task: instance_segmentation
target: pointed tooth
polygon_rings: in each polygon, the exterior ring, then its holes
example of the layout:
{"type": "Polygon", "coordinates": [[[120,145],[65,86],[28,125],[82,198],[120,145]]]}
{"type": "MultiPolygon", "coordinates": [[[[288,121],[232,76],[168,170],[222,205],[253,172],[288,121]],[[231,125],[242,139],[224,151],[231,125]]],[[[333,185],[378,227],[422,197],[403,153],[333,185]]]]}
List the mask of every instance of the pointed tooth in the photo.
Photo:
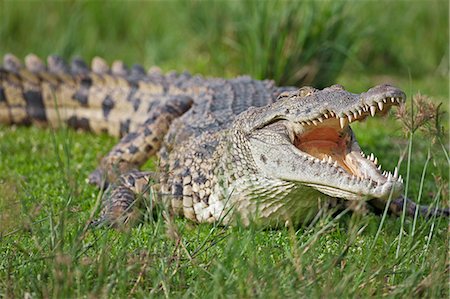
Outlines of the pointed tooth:
{"type": "Polygon", "coordinates": [[[328,156],[328,163],[330,163],[330,165],[333,161],[334,160],[330,157],[332,156],[328,156]]]}
{"type": "Polygon", "coordinates": [[[402,184],[403,183],[403,179],[401,175],[400,175],[398,179],[398,182],[399,180],[402,184]]]}
{"type": "Polygon", "coordinates": [[[387,179],[388,181],[392,180],[392,173],[390,172],[389,171],[387,179]]]}
{"type": "Polygon", "coordinates": [[[372,161],[374,161],[374,155],[375,154],[371,153],[369,159],[372,161]]]}
{"type": "Polygon", "coordinates": [[[351,114],[349,114],[348,117],[349,124],[350,123],[352,122],[352,118],[353,118],[351,114]]]}
{"type": "Polygon", "coordinates": [[[396,102],[400,103],[400,98],[395,98],[396,102]]]}
{"type": "Polygon", "coordinates": [[[342,118],[339,118],[340,123],[340,127],[343,129],[345,127],[347,123],[347,119],[344,117],[340,117],[342,118]]]}
{"type": "Polygon", "coordinates": [[[311,125],[312,123],[310,121],[306,121],[307,125],[311,125]]]}
{"type": "Polygon", "coordinates": [[[356,119],[359,117],[358,112],[354,111],[356,112],[353,112],[353,117],[356,119]]]}
{"type": "Polygon", "coordinates": [[[378,107],[381,112],[383,109],[383,102],[381,101],[379,102],[378,103],[378,107]]]}
{"type": "Polygon", "coordinates": [[[383,100],[384,103],[387,103],[387,99],[385,97],[383,100]]]}
{"type": "Polygon", "coordinates": [[[395,98],[393,97],[389,98],[391,99],[391,102],[395,102],[395,98]]]}
{"type": "Polygon", "coordinates": [[[321,161],[317,158],[315,158],[314,161],[315,163],[319,163],[321,161]]]}
{"type": "Polygon", "coordinates": [[[324,113],[323,115],[327,120],[329,117],[330,116],[326,113],[324,113]]]}
{"type": "Polygon", "coordinates": [[[322,117],[318,117],[318,121],[322,123],[323,122],[323,118],[322,117]]]}
{"type": "Polygon", "coordinates": [[[373,161],[376,166],[378,163],[378,159],[379,158],[375,157],[374,161],[373,161]]]}
{"type": "Polygon", "coordinates": [[[362,115],[363,110],[360,108],[357,109],[359,115],[362,115]]]}
{"type": "Polygon", "coordinates": [[[381,171],[381,166],[380,164],[377,168],[377,169],[381,171]]]}
{"type": "Polygon", "coordinates": [[[333,165],[334,167],[338,167],[338,162],[336,160],[333,165]]]}
{"type": "Polygon", "coordinates": [[[393,176],[394,178],[398,178],[398,169],[399,168],[395,167],[393,176]]]}
{"type": "Polygon", "coordinates": [[[316,127],[318,123],[316,120],[312,120],[312,122],[316,127]]]}
{"type": "Polygon", "coordinates": [[[375,116],[376,112],[376,107],[374,106],[370,106],[370,113],[372,117],[375,116]]]}

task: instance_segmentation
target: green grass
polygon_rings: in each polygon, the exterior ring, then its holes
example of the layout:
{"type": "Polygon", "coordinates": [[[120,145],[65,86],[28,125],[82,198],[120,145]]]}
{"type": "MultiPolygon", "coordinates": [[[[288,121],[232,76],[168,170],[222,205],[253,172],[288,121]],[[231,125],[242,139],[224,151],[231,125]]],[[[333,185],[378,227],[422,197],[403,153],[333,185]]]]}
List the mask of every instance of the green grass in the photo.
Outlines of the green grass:
{"type": "MultiPolygon", "coordinates": [[[[183,219],[165,219],[160,212],[148,221],[127,231],[117,231],[104,229],[90,230],[85,226],[96,209],[99,192],[84,181],[100,159],[118,141],[113,138],[72,131],[17,127],[0,127],[0,297],[45,297],[64,298],[87,297],[299,297],[382,297],[448,297],[448,219],[423,220],[370,214],[366,215],[343,213],[336,217],[325,215],[309,226],[273,230],[193,224],[183,219]]],[[[233,76],[247,72],[258,78],[272,77],[280,83],[326,85],[339,82],[356,93],[381,82],[391,82],[405,90],[410,98],[419,91],[432,96],[434,102],[448,103],[448,3],[444,1],[376,3],[372,2],[341,2],[330,7],[328,2],[311,2],[298,4],[293,2],[126,2],[24,2],[2,1],[0,5],[0,55],[11,51],[21,57],[31,51],[43,56],[54,53],[69,57],[79,55],[87,59],[99,54],[109,61],[120,58],[130,64],[138,62],[148,66],[156,64],[165,69],[189,70],[211,76],[233,76]],[[307,70],[308,78],[295,77],[300,69],[307,70]]],[[[416,132],[412,139],[411,157],[407,157],[409,138],[402,130],[402,124],[391,117],[387,119],[374,119],[352,126],[365,152],[375,152],[385,169],[393,169],[401,159],[400,172],[406,178],[409,163],[408,195],[425,203],[448,205],[448,137],[443,137],[443,148],[430,133],[416,132]]],[[[448,133],[448,119],[445,115],[442,122],[448,133]]]]}

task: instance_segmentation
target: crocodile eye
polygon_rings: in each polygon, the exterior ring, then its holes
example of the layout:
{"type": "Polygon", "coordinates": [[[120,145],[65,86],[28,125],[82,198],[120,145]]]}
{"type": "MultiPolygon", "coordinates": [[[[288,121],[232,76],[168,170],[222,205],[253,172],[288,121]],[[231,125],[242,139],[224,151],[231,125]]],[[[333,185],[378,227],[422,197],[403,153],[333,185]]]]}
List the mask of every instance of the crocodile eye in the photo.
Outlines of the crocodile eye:
{"type": "Polygon", "coordinates": [[[307,86],[305,86],[301,88],[297,92],[300,97],[304,97],[308,96],[317,91],[318,90],[313,87],[307,86]]]}
{"type": "Polygon", "coordinates": [[[292,94],[292,93],[288,91],[285,91],[281,93],[278,97],[278,99],[279,99],[291,96],[292,94]]]}

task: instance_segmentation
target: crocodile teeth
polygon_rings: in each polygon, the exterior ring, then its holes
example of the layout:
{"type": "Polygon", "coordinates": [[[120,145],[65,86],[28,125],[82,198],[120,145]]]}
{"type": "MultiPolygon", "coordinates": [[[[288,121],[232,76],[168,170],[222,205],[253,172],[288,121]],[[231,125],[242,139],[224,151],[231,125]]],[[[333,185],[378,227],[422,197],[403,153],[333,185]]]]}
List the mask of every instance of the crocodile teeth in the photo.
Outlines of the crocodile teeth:
{"type": "Polygon", "coordinates": [[[388,181],[392,180],[392,175],[389,171],[387,179],[388,181]]]}
{"type": "Polygon", "coordinates": [[[358,114],[355,110],[355,112],[353,112],[353,116],[356,120],[358,118],[358,114]]]}
{"type": "Polygon", "coordinates": [[[323,115],[327,120],[329,117],[330,116],[326,113],[324,113],[323,115]]]}
{"type": "Polygon", "coordinates": [[[400,175],[398,179],[398,182],[399,180],[402,184],[403,183],[403,179],[401,175],[400,175]]]}
{"type": "Polygon", "coordinates": [[[312,123],[317,126],[318,122],[316,120],[312,120],[312,123]]]}
{"type": "Polygon", "coordinates": [[[398,168],[396,167],[395,166],[394,173],[393,177],[396,178],[398,177],[398,168]]]}
{"type": "Polygon", "coordinates": [[[328,162],[330,165],[333,161],[334,160],[330,157],[332,156],[328,156],[328,162]]]}
{"type": "Polygon", "coordinates": [[[361,116],[363,111],[361,110],[363,109],[358,108],[357,110],[359,115],[361,116]]]}
{"type": "Polygon", "coordinates": [[[381,165],[380,165],[376,168],[379,168],[377,169],[381,171],[381,165]]]}
{"type": "Polygon", "coordinates": [[[344,117],[340,117],[339,119],[341,128],[343,129],[347,124],[347,119],[344,117]]]}
{"type": "Polygon", "coordinates": [[[371,116],[375,116],[376,112],[376,107],[374,106],[370,106],[370,112],[371,116]]]}
{"type": "Polygon", "coordinates": [[[323,118],[322,117],[318,117],[319,122],[323,123],[321,122],[323,122],[323,118]]]}
{"type": "Polygon", "coordinates": [[[393,97],[391,97],[391,102],[395,102],[395,98],[393,97]]]}
{"type": "Polygon", "coordinates": [[[352,121],[352,115],[350,114],[349,113],[348,118],[349,123],[353,122],[352,121]]]}
{"type": "Polygon", "coordinates": [[[338,162],[336,160],[333,165],[334,167],[338,167],[338,162]]]}
{"type": "Polygon", "coordinates": [[[379,103],[378,101],[378,106],[380,111],[384,110],[383,109],[383,103],[381,100],[379,103]]]}
{"type": "Polygon", "coordinates": [[[375,154],[371,153],[369,159],[372,161],[374,161],[374,155],[375,154]]]}
{"type": "Polygon", "coordinates": [[[387,99],[385,97],[383,100],[384,103],[387,103],[387,99]]]}

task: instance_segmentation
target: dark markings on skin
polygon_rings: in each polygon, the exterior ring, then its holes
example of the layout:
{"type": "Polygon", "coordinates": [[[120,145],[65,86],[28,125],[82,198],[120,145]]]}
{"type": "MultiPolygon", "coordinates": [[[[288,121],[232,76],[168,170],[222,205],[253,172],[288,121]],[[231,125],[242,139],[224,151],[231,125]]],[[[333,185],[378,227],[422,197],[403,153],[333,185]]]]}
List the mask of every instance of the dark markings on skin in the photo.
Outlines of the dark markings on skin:
{"type": "Polygon", "coordinates": [[[144,135],[147,136],[151,135],[153,133],[152,130],[147,127],[144,129],[144,135]]]}
{"type": "Polygon", "coordinates": [[[198,184],[204,184],[207,180],[206,176],[202,174],[198,174],[200,175],[193,180],[193,181],[198,184]]]}
{"type": "Polygon", "coordinates": [[[161,110],[163,110],[160,112],[165,113],[167,113],[173,115],[177,115],[178,113],[177,114],[177,110],[176,108],[169,105],[164,106],[161,110]]]}
{"type": "Polygon", "coordinates": [[[103,114],[105,118],[109,118],[108,117],[112,109],[114,108],[115,104],[111,97],[108,94],[103,101],[102,104],[102,108],[103,114]]]}
{"type": "Polygon", "coordinates": [[[133,108],[135,112],[137,111],[141,103],[141,101],[138,97],[136,100],[135,98],[132,102],[133,108]]]}
{"type": "Polygon", "coordinates": [[[45,111],[45,107],[43,101],[41,93],[37,91],[33,91],[29,90],[23,93],[23,95],[25,99],[27,104],[26,108],[28,116],[32,119],[41,120],[39,121],[44,121],[47,119],[45,111]]]}
{"type": "Polygon", "coordinates": [[[148,107],[147,112],[150,112],[154,109],[155,105],[159,104],[159,102],[155,101],[154,102],[150,102],[148,107]]]}
{"type": "Polygon", "coordinates": [[[153,150],[153,147],[152,146],[148,144],[148,145],[145,146],[145,152],[147,152],[147,153],[153,150]]]}
{"type": "Polygon", "coordinates": [[[131,186],[135,186],[135,179],[133,175],[129,175],[128,178],[128,184],[131,186]]]}
{"type": "Polygon", "coordinates": [[[89,120],[86,118],[85,117],[79,118],[75,116],[71,116],[68,120],[67,118],[67,124],[71,127],[75,128],[76,129],[81,129],[86,131],[90,131],[90,129],[89,120]]]}
{"type": "Polygon", "coordinates": [[[4,89],[2,88],[0,88],[0,102],[6,102],[6,97],[4,91],[4,89]]]}
{"type": "Polygon", "coordinates": [[[73,96],[73,99],[77,101],[83,106],[87,106],[88,102],[88,92],[87,94],[86,90],[80,89],[82,90],[78,90],[73,96]]]}
{"type": "Polygon", "coordinates": [[[135,132],[131,132],[133,133],[129,133],[122,138],[121,142],[123,143],[127,143],[135,139],[139,136],[139,134],[135,132]]]}
{"type": "Polygon", "coordinates": [[[139,148],[133,145],[132,145],[128,148],[129,152],[129,153],[134,154],[137,152],[138,152],[139,148]]]}
{"type": "Polygon", "coordinates": [[[183,195],[183,186],[180,184],[174,184],[172,194],[177,197],[179,197],[183,195]]]}
{"type": "Polygon", "coordinates": [[[120,135],[123,136],[129,132],[130,120],[126,120],[125,122],[120,122],[120,135]]]}
{"type": "Polygon", "coordinates": [[[150,125],[148,124],[153,124],[158,117],[158,115],[153,115],[152,117],[148,118],[145,122],[145,124],[150,125]]]}
{"type": "Polygon", "coordinates": [[[189,168],[184,168],[184,169],[181,175],[183,177],[189,176],[191,173],[189,168]]]}
{"type": "Polygon", "coordinates": [[[260,159],[263,163],[266,163],[267,161],[267,159],[265,155],[261,154],[260,159]]]}
{"type": "Polygon", "coordinates": [[[77,101],[83,106],[87,106],[88,104],[88,100],[89,90],[92,85],[92,79],[89,77],[85,76],[81,78],[80,83],[80,89],[73,95],[73,99],[77,101]]]}
{"type": "Polygon", "coordinates": [[[278,158],[275,162],[276,162],[277,166],[280,166],[281,162],[278,158]]]}
{"type": "Polygon", "coordinates": [[[89,69],[84,61],[79,58],[76,58],[72,61],[71,66],[71,72],[76,75],[79,74],[85,74],[89,72],[89,69]]]}
{"type": "Polygon", "coordinates": [[[89,77],[83,77],[80,82],[81,86],[86,88],[89,89],[92,85],[92,79],[89,77]]]}
{"type": "Polygon", "coordinates": [[[177,158],[177,160],[175,160],[173,168],[174,167],[175,168],[179,168],[180,164],[180,162],[177,158]]]}
{"type": "Polygon", "coordinates": [[[144,78],[146,76],[146,72],[143,66],[139,65],[140,64],[136,64],[132,66],[130,76],[133,77],[138,80],[144,78]]]}

